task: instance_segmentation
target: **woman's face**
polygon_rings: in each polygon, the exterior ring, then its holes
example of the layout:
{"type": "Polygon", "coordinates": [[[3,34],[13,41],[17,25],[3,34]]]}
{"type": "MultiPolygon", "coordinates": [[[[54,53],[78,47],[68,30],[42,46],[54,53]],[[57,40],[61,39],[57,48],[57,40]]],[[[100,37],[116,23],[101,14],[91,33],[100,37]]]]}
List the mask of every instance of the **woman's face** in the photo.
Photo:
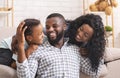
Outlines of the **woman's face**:
{"type": "Polygon", "coordinates": [[[79,28],[77,31],[77,33],[75,39],[77,42],[86,42],[90,40],[94,32],[93,28],[91,27],[87,24],[84,24],[80,27],[79,28]]]}

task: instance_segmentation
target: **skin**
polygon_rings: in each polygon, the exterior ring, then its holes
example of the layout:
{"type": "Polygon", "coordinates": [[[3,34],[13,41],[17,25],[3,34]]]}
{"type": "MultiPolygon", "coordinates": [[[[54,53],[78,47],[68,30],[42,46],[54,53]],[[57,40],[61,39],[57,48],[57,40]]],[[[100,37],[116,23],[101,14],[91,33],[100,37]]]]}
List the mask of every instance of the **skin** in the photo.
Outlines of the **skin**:
{"type": "Polygon", "coordinates": [[[42,44],[44,35],[42,31],[43,29],[42,25],[40,23],[39,25],[35,27],[31,30],[34,32],[30,35],[29,35],[26,37],[29,42],[29,44],[34,44],[38,45],[42,44]]]}
{"type": "Polygon", "coordinates": [[[43,28],[41,24],[37,25],[39,26],[34,27],[32,31],[34,32],[30,35],[29,35],[26,37],[28,42],[29,46],[25,53],[26,53],[26,57],[28,58],[30,54],[33,54],[31,53],[39,47],[37,46],[43,43],[44,34],[43,33],[43,28]]]}
{"type": "MultiPolygon", "coordinates": [[[[94,31],[92,27],[91,27],[87,24],[83,24],[77,31],[76,37],[75,38],[77,42],[84,42],[85,43],[89,41],[93,35],[94,31]]],[[[86,56],[88,54],[85,48],[81,48],[80,51],[80,52],[82,56],[86,56]]]]}
{"type": "Polygon", "coordinates": [[[51,45],[52,45],[58,48],[61,48],[64,42],[64,30],[66,29],[66,25],[62,20],[61,18],[57,17],[53,17],[46,20],[46,33],[49,41],[51,45]]]}
{"type": "Polygon", "coordinates": [[[76,38],[75,36],[76,41],[81,42],[88,42],[91,38],[94,32],[93,28],[91,27],[87,24],[83,24],[77,31],[76,38]]]}

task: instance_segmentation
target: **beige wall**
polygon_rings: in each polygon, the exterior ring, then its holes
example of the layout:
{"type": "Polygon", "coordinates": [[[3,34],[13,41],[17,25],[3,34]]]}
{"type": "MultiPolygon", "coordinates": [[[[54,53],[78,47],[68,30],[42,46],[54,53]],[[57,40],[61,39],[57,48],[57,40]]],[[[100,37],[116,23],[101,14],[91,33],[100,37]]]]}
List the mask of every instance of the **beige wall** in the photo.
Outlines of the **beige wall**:
{"type": "MultiPolygon", "coordinates": [[[[64,15],[66,19],[73,19],[83,14],[83,0],[19,0],[14,0],[14,26],[18,26],[19,22],[26,18],[35,18],[40,19],[44,27],[45,25],[45,19],[47,15],[54,12],[58,12],[64,15]]],[[[120,3],[117,8],[114,8],[114,32],[115,36],[114,38],[115,42],[114,40],[115,47],[119,47],[120,49],[120,25],[119,27],[120,23],[120,14],[117,13],[120,13],[120,3]]],[[[5,26],[6,26],[5,23],[6,22],[4,17],[7,15],[1,14],[0,15],[0,27],[5,26]]],[[[0,7],[4,5],[5,4],[3,4],[5,0],[0,0],[0,7]]],[[[112,45],[112,40],[110,37],[109,42],[110,48],[112,45]]],[[[90,4],[96,1],[97,0],[88,0],[89,1],[89,5],[90,4]]],[[[104,24],[105,23],[105,19],[104,17],[106,16],[102,15],[104,24]]],[[[109,24],[111,25],[111,20],[109,20],[109,24]]],[[[120,0],[116,0],[118,1],[119,4],[120,2],[120,0]]],[[[86,0],[84,0],[84,1],[88,1],[86,0]]],[[[10,1],[12,0],[8,0],[10,1]]],[[[87,4],[86,6],[88,6],[87,4]]],[[[9,21],[11,21],[10,19],[9,21]]]]}

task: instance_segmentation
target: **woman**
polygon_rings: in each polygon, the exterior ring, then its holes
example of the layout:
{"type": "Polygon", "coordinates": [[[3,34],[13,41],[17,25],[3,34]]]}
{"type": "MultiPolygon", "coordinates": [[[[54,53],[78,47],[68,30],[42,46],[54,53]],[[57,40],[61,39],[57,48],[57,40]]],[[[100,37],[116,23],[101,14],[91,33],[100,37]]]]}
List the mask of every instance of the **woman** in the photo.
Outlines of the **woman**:
{"type": "MultiPolygon", "coordinates": [[[[91,68],[93,69],[90,69],[94,72],[98,73],[98,69],[100,65],[103,58],[105,49],[105,38],[104,33],[105,35],[104,29],[104,25],[103,25],[101,17],[98,15],[91,14],[87,14],[82,16],[81,16],[74,20],[70,22],[68,30],[69,42],[71,44],[75,44],[80,47],[80,52],[82,57],[83,56],[85,58],[87,57],[90,61],[91,68]]],[[[86,59],[82,59],[83,62],[86,59]]],[[[82,70],[82,67],[81,68],[82,70]]]]}

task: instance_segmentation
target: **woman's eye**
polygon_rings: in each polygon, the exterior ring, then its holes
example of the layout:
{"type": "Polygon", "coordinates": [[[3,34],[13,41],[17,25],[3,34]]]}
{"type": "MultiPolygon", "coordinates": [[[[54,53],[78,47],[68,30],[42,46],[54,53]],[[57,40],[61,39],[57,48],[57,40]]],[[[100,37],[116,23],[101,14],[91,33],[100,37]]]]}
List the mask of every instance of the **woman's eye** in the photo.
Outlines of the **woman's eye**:
{"type": "Polygon", "coordinates": [[[87,39],[88,37],[90,36],[86,33],[84,34],[87,39]]]}
{"type": "Polygon", "coordinates": [[[83,29],[84,28],[80,27],[80,30],[83,31],[83,29]]]}

